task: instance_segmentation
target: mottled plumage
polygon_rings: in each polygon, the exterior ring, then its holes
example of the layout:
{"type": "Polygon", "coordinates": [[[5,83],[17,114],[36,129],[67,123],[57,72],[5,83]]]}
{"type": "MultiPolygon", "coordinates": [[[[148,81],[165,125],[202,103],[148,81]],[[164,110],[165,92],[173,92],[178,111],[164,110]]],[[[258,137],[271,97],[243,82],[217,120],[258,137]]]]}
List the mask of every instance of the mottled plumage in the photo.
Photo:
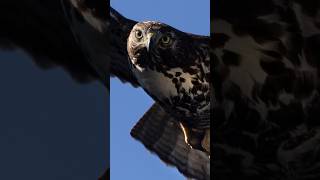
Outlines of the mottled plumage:
{"type": "MultiPolygon", "coordinates": [[[[130,69],[126,47],[128,35],[136,22],[126,18],[113,9],[109,7],[109,1],[101,0],[30,0],[26,1],[14,0],[2,0],[0,3],[0,20],[1,24],[0,35],[0,48],[5,50],[17,48],[22,49],[33,57],[33,61],[41,68],[48,69],[54,67],[63,67],[77,82],[86,83],[98,79],[107,87],[109,87],[109,75],[118,77],[122,82],[128,82],[135,87],[140,86],[130,69]]],[[[168,136],[161,136],[163,132],[161,128],[163,124],[167,124],[170,116],[170,125],[173,117],[165,113],[156,103],[137,124],[131,134],[164,161],[178,168],[183,174],[198,179],[209,178],[208,165],[209,160],[204,152],[192,149],[182,140],[183,135],[177,119],[173,121],[173,128],[166,128],[165,133],[170,135],[171,142],[166,139],[168,136]],[[145,136],[145,132],[160,135],[155,137],[145,136]],[[154,143],[153,147],[148,143],[154,143]]],[[[109,178],[109,173],[105,173],[106,177],[101,177],[102,179],[109,178]]],[[[208,138],[204,138],[203,143],[207,146],[205,142],[208,138]]]]}
{"type": "Polygon", "coordinates": [[[181,126],[185,133],[187,142],[194,148],[203,149],[201,142],[204,137],[206,130],[210,129],[210,90],[209,85],[210,81],[209,76],[210,61],[208,48],[209,46],[209,37],[191,35],[180,31],[162,23],[151,21],[146,21],[135,25],[132,30],[128,38],[127,50],[129,55],[133,73],[139,83],[151,97],[162,106],[166,112],[170,114],[181,123],[181,126]]]}
{"type": "Polygon", "coordinates": [[[319,24],[320,6],[319,1],[264,0],[260,1],[250,0],[237,1],[227,0],[216,0],[213,12],[213,21],[212,49],[214,98],[213,102],[214,138],[213,144],[214,154],[213,165],[214,179],[223,179],[230,180],[239,179],[288,180],[296,179],[301,180],[320,179],[320,172],[319,150],[320,144],[320,117],[319,70],[320,28],[319,24]]]}

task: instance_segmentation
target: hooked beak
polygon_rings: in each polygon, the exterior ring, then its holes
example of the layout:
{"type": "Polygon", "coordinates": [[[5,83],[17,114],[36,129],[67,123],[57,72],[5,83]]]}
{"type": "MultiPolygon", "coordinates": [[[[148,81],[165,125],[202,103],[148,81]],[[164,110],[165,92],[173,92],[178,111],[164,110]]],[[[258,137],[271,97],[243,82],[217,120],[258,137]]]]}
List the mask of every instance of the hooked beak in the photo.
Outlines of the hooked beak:
{"type": "Polygon", "coordinates": [[[149,32],[147,35],[147,41],[146,48],[149,53],[149,51],[152,39],[152,37],[153,37],[155,33],[153,32],[149,32]]]}

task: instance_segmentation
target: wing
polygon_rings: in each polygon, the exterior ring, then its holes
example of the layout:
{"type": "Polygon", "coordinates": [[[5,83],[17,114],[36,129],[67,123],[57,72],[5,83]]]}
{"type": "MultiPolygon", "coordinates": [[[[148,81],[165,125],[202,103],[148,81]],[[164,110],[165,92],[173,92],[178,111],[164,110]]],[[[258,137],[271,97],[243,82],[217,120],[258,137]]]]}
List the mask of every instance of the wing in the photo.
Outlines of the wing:
{"type": "Polygon", "coordinates": [[[88,63],[84,57],[85,57],[75,40],[64,17],[59,1],[46,1],[32,0],[28,1],[6,0],[0,1],[0,20],[1,24],[0,35],[0,48],[6,50],[11,50],[19,47],[33,57],[35,64],[42,68],[46,69],[58,66],[63,67],[75,79],[80,82],[87,82],[98,78],[98,74],[94,70],[88,63]]]}
{"type": "Polygon", "coordinates": [[[319,15],[320,5],[318,1],[307,2],[303,1],[269,1],[265,0],[261,1],[246,0],[239,2],[224,0],[217,0],[214,11],[212,44],[213,48],[213,82],[214,92],[213,111],[215,126],[215,140],[213,146],[215,154],[214,165],[215,179],[294,179],[319,179],[319,161],[312,158],[320,156],[318,151],[319,145],[319,105],[320,101],[319,94],[319,58],[320,36],[319,15]]]}
{"type": "Polygon", "coordinates": [[[145,114],[139,121],[131,131],[131,135],[136,139],[142,142],[147,149],[159,156],[159,158],[167,164],[175,166],[180,172],[189,177],[194,178],[200,180],[210,180],[210,159],[204,152],[190,148],[185,142],[183,133],[180,127],[173,118],[166,113],[164,111],[156,102],[145,114]]]}
{"type": "Polygon", "coordinates": [[[139,86],[139,85],[135,77],[131,74],[131,69],[130,71],[129,64],[127,50],[127,39],[129,35],[132,28],[137,22],[123,17],[118,12],[111,8],[110,13],[112,27],[110,28],[110,32],[112,35],[110,38],[110,44],[112,44],[112,49],[110,50],[111,54],[110,53],[111,63],[111,70],[112,74],[118,77],[120,77],[120,80],[124,81],[128,81],[134,86],[139,86]]]}
{"type": "Polygon", "coordinates": [[[23,1],[11,0],[4,0],[0,2],[0,20],[1,24],[0,35],[0,48],[4,50],[10,50],[18,48],[22,49],[33,57],[33,61],[41,68],[46,69],[54,67],[63,67],[76,81],[84,83],[99,79],[104,85],[108,86],[109,74],[117,76],[124,82],[129,82],[135,86],[139,85],[131,74],[128,67],[126,48],[126,35],[134,22],[123,17],[113,9],[109,10],[109,6],[108,1],[100,0],[87,1],[67,0],[42,1],[38,0],[23,1]],[[108,36],[108,32],[114,33],[112,38],[108,36]],[[61,2],[66,6],[62,7],[61,2]]]}
{"type": "Polygon", "coordinates": [[[113,9],[109,7],[109,2],[104,0],[90,0],[85,1],[81,0],[70,0],[72,1],[62,0],[66,16],[69,21],[72,30],[76,38],[78,43],[87,56],[89,61],[104,77],[107,81],[109,78],[109,70],[111,75],[117,77],[124,82],[130,82],[135,88],[138,84],[135,78],[131,73],[129,68],[128,55],[126,49],[127,36],[129,35],[131,29],[136,22],[125,18],[113,9]]]}

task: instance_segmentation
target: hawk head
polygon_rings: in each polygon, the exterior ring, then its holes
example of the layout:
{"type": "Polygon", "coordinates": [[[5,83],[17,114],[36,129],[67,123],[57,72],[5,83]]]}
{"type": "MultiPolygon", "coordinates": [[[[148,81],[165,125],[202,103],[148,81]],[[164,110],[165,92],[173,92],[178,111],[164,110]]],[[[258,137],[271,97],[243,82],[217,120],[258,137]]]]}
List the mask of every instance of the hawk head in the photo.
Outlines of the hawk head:
{"type": "Polygon", "coordinates": [[[136,24],[133,28],[129,36],[127,46],[128,53],[133,67],[140,71],[149,70],[156,70],[161,72],[166,71],[173,68],[181,67],[185,62],[182,60],[186,60],[189,58],[184,57],[186,49],[189,49],[185,43],[186,42],[192,42],[191,38],[185,35],[185,33],[179,31],[165,24],[159,22],[151,21],[147,21],[136,24]]]}

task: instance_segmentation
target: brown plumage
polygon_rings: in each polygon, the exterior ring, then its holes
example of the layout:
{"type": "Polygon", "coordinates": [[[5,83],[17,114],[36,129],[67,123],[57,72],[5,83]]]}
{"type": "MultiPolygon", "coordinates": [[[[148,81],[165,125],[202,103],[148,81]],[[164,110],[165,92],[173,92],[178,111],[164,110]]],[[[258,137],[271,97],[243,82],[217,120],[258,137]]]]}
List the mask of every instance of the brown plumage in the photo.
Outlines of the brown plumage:
{"type": "MultiPolygon", "coordinates": [[[[27,1],[7,0],[0,1],[0,19],[1,23],[0,36],[0,48],[5,50],[17,48],[22,49],[33,57],[33,61],[41,68],[46,69],[56,67],[62,67],[78,82],[85,83],[97,80],[101,81],[105,86],[109,88],[109,75],[117,77],[124,82],[128,82],[135,87],[140,86],[135,76],[133,76],[129,65],[128,56],[126,49],[127,41],[127,37],[136,22],[123,17],[117,12],[109,7],[108,1],[102,0],[55,0],[51,1],[31,0],[27,1]]],[[[189,149],[193,153],[182,154],[170,154],[170,152],[164,152],[154,151],[153,147],[150,150],[156,153],[159,157],[166,156],[176,159],[176,161],[166,161],[181,170],[184,174],[194,177],[208,177],[208,171],[199,167],[208,164],[208,159],[205,153],[191,148],[185,142],[180,139],[176,144],[182,144],[182,147],[189,149]],[[193,166],[182,163],[189,160],[187,159],[197,159],[193,166]]],[[[142,123],[138,122],[140,128],[136,128],[132,134],[143,134],[145,128],[151,131],[154,129],[149,129],[147,123],[142,123]]],[[[174,135],[170,138],[176,139],[181,137],[181,128],[177,132],[175,128],[168,128],[167,133],[174,135]]],[[[148,139],[146,136],[140,136],[139,140],[146,145],[148,139]]],[[[163,111],[159,109],[149,110],[160,115],[163,111]]],[[[155,129],[160,129],[162,125],[157,123],[156,126],[152,125],[155,129]]],[[[169,142],[162,147],[174,146],[176,143],[170,144],[169,142]]],[[[154,119],[148,119],[149,122],[154,119]]]]}
{"type": "Polygon", "coordinates": [[[164,162],[174,165],[186,176],[200,180],[210,179],[210,91],[209,87],[210,81],[210,75],[209,41],[208,37],[189,34],[178,30],[163,23],[152,21],[144,21],[136,24],[132,29],[128,38],[127,49],[133,74],[141,86],[156,102],[153,106],[141,119],[132,131],[132,136],[141,141],[150,150],[156,153],[164,162]]]}
{"type": "Polygon", "coordinates": [[[139,83],[150,96],[158,103],[162,106],[164,110],[178,120],[184,133],[186,138],[186,142],[194,148],[204,150],[201,143],[205,133],[206,129],[210,129],[210,97],[209,88],[210,78],[208,78],[210,61],[208,49],[209,41],[208,37],[192,35],[180,31],[160,22],[148,21],[136,24],[133,28],[128,38],[127,48],[133,73],[139,83]]]}
{"type": "Polygon", "coordinates": [[[251,0],[236,1],[228,0],[217,0],[214,7],[212,20],[213,26],[212,42],[213,80],[214,91],[213,112],[215,125],[213,147],[215,154],[213,162],[214,179],[225,179],[229,180],[238,179],[288,180],[295,179],[303,180],[320,178],[319,144],[320,126],[319,66],[320,30],[319,21],[320,5],[319,1],[281,0],[263,0],[259,1],[251,0]]]}

